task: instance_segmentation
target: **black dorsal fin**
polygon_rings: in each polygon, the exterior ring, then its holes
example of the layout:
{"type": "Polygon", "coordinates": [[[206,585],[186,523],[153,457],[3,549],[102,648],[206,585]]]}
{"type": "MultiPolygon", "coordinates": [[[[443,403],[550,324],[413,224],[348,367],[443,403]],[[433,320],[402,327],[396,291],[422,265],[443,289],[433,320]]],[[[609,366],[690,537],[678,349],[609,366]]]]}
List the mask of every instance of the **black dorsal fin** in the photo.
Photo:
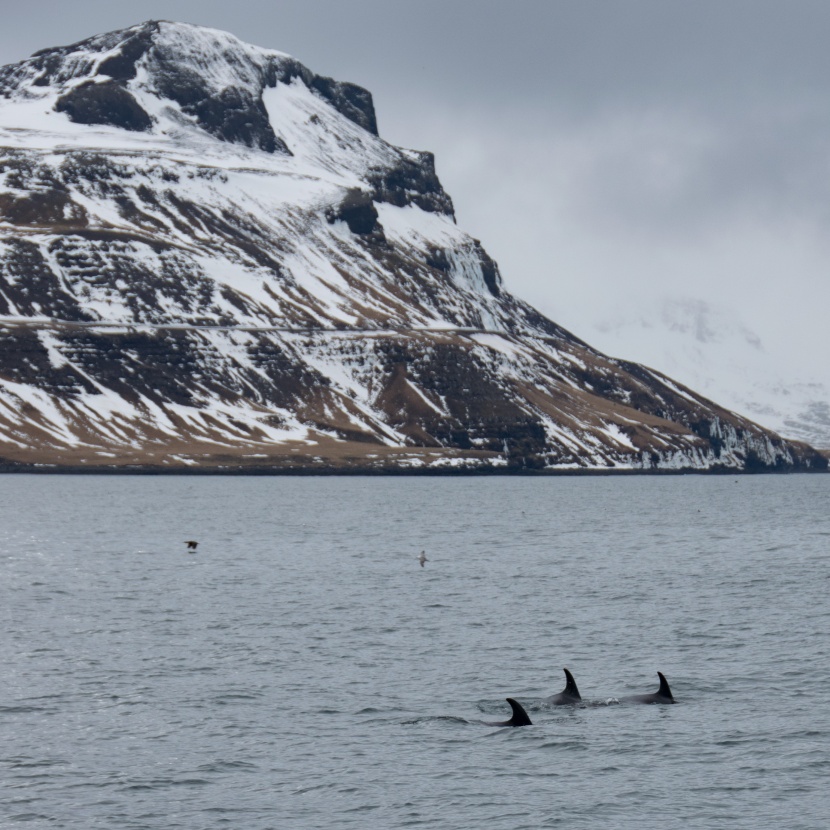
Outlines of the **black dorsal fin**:
{"type": "Polygon", "coordinates": [[[532,725],[532,722],[524,708],[515,700],[511,698],[506,698],[507,701],[511,707],[513,713],[511,719],[506,723],[511,726],[517,726],[532,725]]]}
{"type": "Polygon", "coordinates": [[[673,700],[673,696],[670,688],[668,682],[665,677],[662,673],[658,671],[658,675],[660,679],[660,687],[657,693],[662,696],[673,700]]]}
{"type": "Polygon", "coordinates": [[[566,686],[563,692],[580,700],[581,700],[581,696],[571,672],[566,668],[563,669],[566,677],[566,686]]]}

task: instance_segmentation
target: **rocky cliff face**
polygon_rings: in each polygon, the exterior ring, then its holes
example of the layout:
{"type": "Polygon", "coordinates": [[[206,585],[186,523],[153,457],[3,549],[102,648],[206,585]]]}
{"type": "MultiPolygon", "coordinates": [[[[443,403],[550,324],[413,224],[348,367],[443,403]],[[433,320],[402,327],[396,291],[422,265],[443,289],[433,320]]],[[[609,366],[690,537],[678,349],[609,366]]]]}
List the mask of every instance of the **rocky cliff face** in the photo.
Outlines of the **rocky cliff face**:
{"type": "Polygon", "coordinates": [[[243,44],[226,33],[180,24],[152,22],[41,53],[0,72],[0,457],[6,465],[236,469],[442,469],[506,470],[825,469],[827,461],[803,444],[788,442],[644,367],[606,357],[510,295],[482,245],[459,229],[430,154],[394,148],[379,137],[371,94],[356,86],[319,77],[289,56],[243,44]]]}

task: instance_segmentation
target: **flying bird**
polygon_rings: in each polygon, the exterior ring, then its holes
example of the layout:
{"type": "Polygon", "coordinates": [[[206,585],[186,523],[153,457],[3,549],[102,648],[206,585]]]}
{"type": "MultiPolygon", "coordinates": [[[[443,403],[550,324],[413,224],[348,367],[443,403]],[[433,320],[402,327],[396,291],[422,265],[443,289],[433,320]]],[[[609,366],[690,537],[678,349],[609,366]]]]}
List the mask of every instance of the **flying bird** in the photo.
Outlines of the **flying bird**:
{"type": "Polygon", "coordinates": [[[422,551],[418,559],[419,562],[422,568],[424,567],[426,562],[430,560],[426,557],[425,551],[422,551]]]}
{"type": "Polygon", "coordinates": [[[190,551],[194,551],[197,549],[198,543],[197,541],[190,540],[186,542],[187,548],[190,551]]]}

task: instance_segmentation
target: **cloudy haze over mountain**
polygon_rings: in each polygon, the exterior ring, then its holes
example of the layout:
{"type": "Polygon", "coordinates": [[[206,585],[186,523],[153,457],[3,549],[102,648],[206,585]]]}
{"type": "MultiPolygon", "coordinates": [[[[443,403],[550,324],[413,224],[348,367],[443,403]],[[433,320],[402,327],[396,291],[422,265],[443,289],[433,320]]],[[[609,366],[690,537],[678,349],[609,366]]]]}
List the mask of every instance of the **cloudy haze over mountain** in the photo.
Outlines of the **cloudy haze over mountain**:
{"type": "Polygon", "coordinates": [[[360,84],[373,92],[381,135],[392,143],[435,152],[438,175],[453,198],[460,227],[480,238],[500,266],[507,288],[609,354],[645,362],[775,428],[827,444],[811,433],[828,413],[827,317],[830,301],[826,216],[830,202],[830,108],[828,104],[830,6],[823,2],[600,2],[454,0],[244,3],[137,0],[129,4],[78,0],[70,5],[46,0],[8,12],[0,38],[0,64],[21,60],[37,50],[150,19],[183,20],[232,32],[241,39],[290,53],[320,73],[360,84]],[[798,418],[809,410],[814,420],[803,429],[798,418]]]}

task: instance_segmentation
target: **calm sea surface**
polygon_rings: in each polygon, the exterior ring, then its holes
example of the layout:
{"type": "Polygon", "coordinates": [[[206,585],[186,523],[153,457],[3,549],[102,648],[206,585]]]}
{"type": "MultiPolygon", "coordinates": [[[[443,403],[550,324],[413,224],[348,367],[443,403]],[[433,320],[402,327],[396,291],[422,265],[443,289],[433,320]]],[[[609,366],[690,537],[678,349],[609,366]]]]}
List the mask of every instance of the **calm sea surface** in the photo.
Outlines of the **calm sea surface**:
{"type": "Polygon", "coordinates": [[[827,828],[830,815],[830,476],[498,479],[6,476],[0,476],[0,827],[130,830],[310,828],[627,828],[827,828]],[[620,706],[614,698],[657,689],[657,669],[668,675],[678,706],[620,706]],[[541,699],[564,688],[563,665],[573,672],[588,707],[547,709],[541,699]],[[476,721],[508,718],[507,695],[525,703],[534,726],[495,730],[476,721]],[[200,541],[196,555],[185,552],[188,538],[200,541]],[[430,560],[422,570],[416,558],[423,548],[430,560]]]}

